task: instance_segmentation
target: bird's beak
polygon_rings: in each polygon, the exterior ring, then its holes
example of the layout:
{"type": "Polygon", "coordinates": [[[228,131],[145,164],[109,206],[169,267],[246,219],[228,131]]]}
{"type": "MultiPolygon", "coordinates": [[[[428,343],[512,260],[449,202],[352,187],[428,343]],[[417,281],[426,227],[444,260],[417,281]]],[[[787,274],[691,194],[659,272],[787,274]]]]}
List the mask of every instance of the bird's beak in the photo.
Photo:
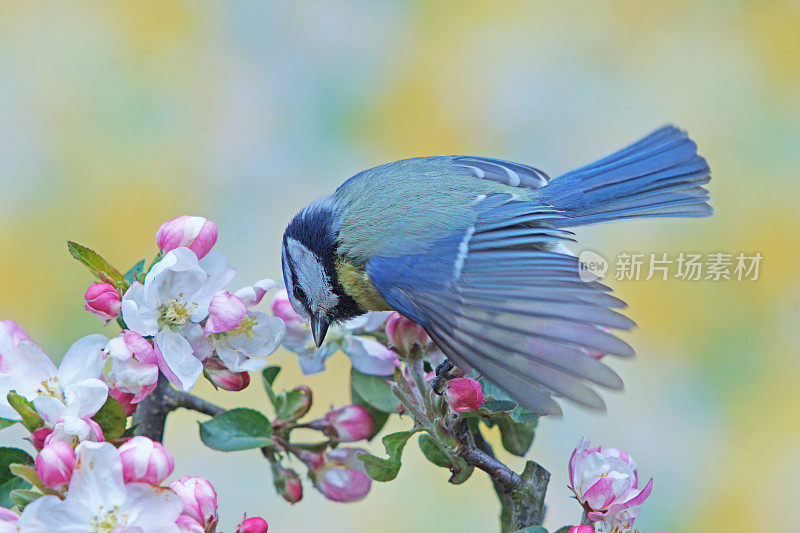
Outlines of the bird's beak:
{"type": "Polygon", "coordinates": [[[324,340],[330,323],[326,317],[314,314],[311,318],[311,328],[316,347],[319,348],[324,340]]]}

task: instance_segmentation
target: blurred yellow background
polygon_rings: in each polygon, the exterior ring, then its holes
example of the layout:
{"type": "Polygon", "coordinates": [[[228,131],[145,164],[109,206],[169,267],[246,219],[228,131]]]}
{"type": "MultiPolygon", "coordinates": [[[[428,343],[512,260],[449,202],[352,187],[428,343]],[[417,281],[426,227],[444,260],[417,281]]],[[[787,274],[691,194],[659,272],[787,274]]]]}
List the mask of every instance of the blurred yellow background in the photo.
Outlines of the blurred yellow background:
{"type": "MultiPolygon", "coordinates": [[[[279,238],[290,215],[361,169],[402,157],[456,153],[489,155],[536,165],[554,176],[605,154],[668,122],[689,130],[712,167],[713,218],[619,223],[582,231],[582,245],[610,256],[618,252],[760,252],[764,257],[759,281],[610,281],[640,327],[628,337],[640,355],[636,361],[611,361],[626,381],[626,393],[606,395],[610,409],[603,417],[566,406],[564,419],[543,421],[530,456],[552,471],[547,527],[577,522],[580,512],[565,486],[567,457],[581,436],[628,450],[656,486],[636,525],[648,532],[785,531],[795,529],[796,481],[800,475],[800,298],[798,229],[800,225],[800,2],[715,1],[695,2],[262,2],[208,3],[157,1],[86,3],[3,2],[0,13],[0,318],[14,318],[56,359],[74,339],[92,332],[115,333],[80,308],[90,276],[66,251],[67,238],[95,247],[121,269],[155,253],[155,230],[161,222],[183,212],[213,218],[221,228],[218,247],[239,270],[236,287],[266,276],[280,279],[279,238]]],[[[255,451],[224,455],[204,448],[196,437],[197,414],[173,414],[165,441],[176,456],[176,473],[207,476],[219,490],[223,530],[230,532],[244,511],[266,517],[273,531],[495,531],[497,506],[487,478],[478,472],[465,486],[448,486],[446,472],[426,464],[414,443],[405,451],[406,465],[395,482],[375,485],[365,502],[343,505],[328,502],[307,486],[305,499],[293,508],[275,496],[266,464],[255,451]]],[[[291,354],[281,351],[271,358],[285,367],[279,385],[310,384],[317,392],[317,411],[346,402],[346,357],[336,356],[325,373],[303,378],[291,354]]],[[[266,406],[256,380],[244,394],[216,392],[202,383],[196,390],[222,406],[266,406]]]]}

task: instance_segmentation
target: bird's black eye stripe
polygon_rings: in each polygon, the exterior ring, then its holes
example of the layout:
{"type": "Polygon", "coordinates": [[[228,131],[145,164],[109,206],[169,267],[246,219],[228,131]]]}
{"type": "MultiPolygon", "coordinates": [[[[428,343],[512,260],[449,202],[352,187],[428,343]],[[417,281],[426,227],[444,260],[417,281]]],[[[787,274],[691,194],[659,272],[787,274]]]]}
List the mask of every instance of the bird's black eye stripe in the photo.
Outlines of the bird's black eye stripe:
{"type": "Polygon", "coordinates": [[[299,301],[305,302],[306,298],[306,294],[302,288],[296,285],[294,286],[293,293],[294,297],[299,301]]]}

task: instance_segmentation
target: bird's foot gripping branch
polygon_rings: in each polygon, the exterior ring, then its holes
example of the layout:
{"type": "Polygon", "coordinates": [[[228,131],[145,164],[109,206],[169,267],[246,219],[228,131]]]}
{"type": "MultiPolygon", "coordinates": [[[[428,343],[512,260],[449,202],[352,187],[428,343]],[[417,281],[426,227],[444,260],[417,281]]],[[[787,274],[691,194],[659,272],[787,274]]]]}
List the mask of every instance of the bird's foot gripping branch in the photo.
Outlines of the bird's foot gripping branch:
{"type": "MultiPolygon", "coordinates": [[[[346,503],[366,498],[374,481],[387,482],[397,477],[406,445],[415,438],[420,453],[437,468],[447,469],[450,483],[461,484],[478,470],[487,474],[501,504],[501,530],[542,532],[549,472],[531,460],[520,473],[506,466],[483,436],[484,428],[498,427],[502,449],[523,458],[532,445],[539,416],[519,406],[492,383],[454,368],[435,374],[444,357],[422,328],[396,313],[369,313],[331,331],[317,350],[308,324],[296,314],[282,288],[273,298],[270,313],[258,310],[266,294],[277,286],[265,279],[230,293],[229,286],[235,273],[225,255],[215,250],[217,225],[200,217],[180,216],[162,225],[157,234],[158,253],[153,261],[140,261],[124,274],[90,248],[69,242],[69,251],[99,279],[86,291],[84,308],[122,330],[115,336],[89,335],[72,344],[58,366],[13,320],[0,321],[0,429],[19,423],[31,434],[22,447],[0,447],[0,531],[112,531],[135,527],[147,531],[214,532],[219,524],[215,491],[209,480],[173,473],[173,458],[161,443],[169,413],[180,407],[209,417],[199,424],[199,438],[211,449],[227,452],[259,448],[271,469],[276,491],[290,504],[303,498],[301,472],[327,500],[346,503]],[[340,406],[317,418],[308,417],[314,396],[307,386],[281,383],[280,368],[265,361],[281,345],[295,353],[304,373],[323,372],[327,358],[342,350],[351,360],[349,390],[343,388],[340,406]],[[251,408],[223,409],[189,392],[201,376],[223,391],[239,391],[250,385],[251,373],[258,374],[271,407],[267,413],[251,408]],[[380,436],[384,449],[374,455],[353,444],[380,436]],[[380,435],[390,417],[398,417],[405,430],[380,435]]],[[[580,443],[569,462],[570,488],[578,501],[576,517],[583,513],[583,525],[561,527],[558,532],[631,532],[642,502],[649,496],[653,480],[640,488],[635,464],[624,451],[580,443]]],[[[251,533],[268,530],[262,517],[242,517],[236,531],[251,533]]]]}

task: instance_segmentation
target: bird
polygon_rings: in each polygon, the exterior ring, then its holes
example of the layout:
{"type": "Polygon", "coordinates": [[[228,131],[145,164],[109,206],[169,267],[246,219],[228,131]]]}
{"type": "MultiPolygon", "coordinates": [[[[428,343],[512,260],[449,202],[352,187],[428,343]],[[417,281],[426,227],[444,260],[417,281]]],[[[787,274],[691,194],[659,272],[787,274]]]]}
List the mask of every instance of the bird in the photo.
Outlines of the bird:
{"type": "Polygon", "coordinates": [[[623,357],[634,357],[634,349],[611,331],[632,329],[636,324],[620,312],[627,305],[599,280],[580,275],[581,262],[565,244],[576,241],[572,228],[617,220],[651,217],[703,217],[713,214],[706,185],[710,180],[710,168],[687,133],[673,126],[664,126],[634,143],[606,157],[551,179],[545,172],[528,165],[488,157],[455,155],[404,159],[359,172],[342,183],[333,193],[309,204],[290,220],[282,240],[282,270],[287,293],[294,309],[309,320],[315,343],[319,348],[331,324],[343,322],[370,311],[395,311],[422,327],[451,362],[466,372],[478,372],[530,411],[545,415],[562,415],[559,397],[591,409],[605,410],[605,403],[594,387],[616,390],[624,388],[620,375],[592,355],[592,351],[623,357]]]}

